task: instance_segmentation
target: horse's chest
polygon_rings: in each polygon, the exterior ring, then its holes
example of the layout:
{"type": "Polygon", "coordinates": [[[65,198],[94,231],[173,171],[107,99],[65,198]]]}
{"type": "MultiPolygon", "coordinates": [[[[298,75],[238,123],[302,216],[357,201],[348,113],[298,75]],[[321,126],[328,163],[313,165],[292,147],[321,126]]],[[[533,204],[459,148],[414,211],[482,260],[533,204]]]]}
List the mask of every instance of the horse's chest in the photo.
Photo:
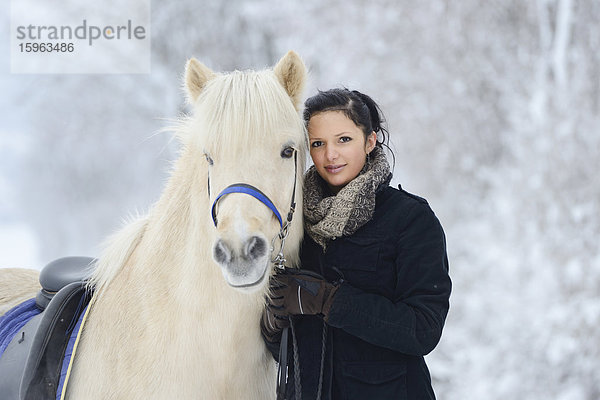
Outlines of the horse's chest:
{"type": "Polygon", "coordinates": [[[248,398],[242,393],[223,396],[224,392],[241,391],[243,385],[252,385],[256,382],[275,381],[272,359],[265,356],[265,349],[258,329],[232,324],[241,318],[233,318],[228,325],[216,324],[214,318],[201,313],[191,317],[179,318],[175,315],[155,316],[151,318],[136,318],[132,315],[123,315],[113,324],[105,324],[106,311],[101,304],[99,309],[92,310],[88,324],[89,330],[83,338],[79,357],[76,361],[76,381],[84,383],[73,390],[71,398],[86,398],[90,391],[106,394],[109,387],[111,395],[118,394],[117,398],[197,398],[199,393],[203,393],[202,398],[248,398]]]}

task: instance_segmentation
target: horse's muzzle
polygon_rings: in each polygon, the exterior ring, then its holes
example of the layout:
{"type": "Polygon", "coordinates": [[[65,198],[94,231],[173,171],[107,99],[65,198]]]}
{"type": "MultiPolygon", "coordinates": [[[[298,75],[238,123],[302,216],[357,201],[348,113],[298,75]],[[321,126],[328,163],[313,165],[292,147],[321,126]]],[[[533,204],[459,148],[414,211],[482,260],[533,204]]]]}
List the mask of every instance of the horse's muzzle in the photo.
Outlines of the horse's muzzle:
{"type": "Polygon", "coordinates": [[[238,246],[234,246],[228,241],[224,239],[218,239],[213,248],[213,259],[221,266],[223,274],[228,284],[235,288],[246,289],[262,286],[266,274],[270,263],[269,257],[268,244],[264,238],[257,236],[252,236],[238,246]]]}

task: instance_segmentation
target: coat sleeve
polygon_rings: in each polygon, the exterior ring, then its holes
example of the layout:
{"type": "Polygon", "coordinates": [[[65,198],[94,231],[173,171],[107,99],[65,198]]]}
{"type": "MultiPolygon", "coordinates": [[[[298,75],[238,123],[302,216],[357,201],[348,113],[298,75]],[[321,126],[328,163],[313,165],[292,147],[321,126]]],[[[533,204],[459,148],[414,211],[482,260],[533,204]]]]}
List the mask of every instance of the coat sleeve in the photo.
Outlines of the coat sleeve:
{"type": "Polygon", "coordinates": [[[426,203],[420,203],[413,207],[407,219],[407,225],[403,228],[399,238],[396,266],[397,275],[395,299],[391,299],[356,288],[346,282],[342,283],[333,302],[327,321],[329,325],[339,328],[374,345],[391,349],[406,354],[422,356],[432,351],[439,342],[449,306],[451,283],[448,273],[448,265],[444,232],[437,218],[426,203]]]}

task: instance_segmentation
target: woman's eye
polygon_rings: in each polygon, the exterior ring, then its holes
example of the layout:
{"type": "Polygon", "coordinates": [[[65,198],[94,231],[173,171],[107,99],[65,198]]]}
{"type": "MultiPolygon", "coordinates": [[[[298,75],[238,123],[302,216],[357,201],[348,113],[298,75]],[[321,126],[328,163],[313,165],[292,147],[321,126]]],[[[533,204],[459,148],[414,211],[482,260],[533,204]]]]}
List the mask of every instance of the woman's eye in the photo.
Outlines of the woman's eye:
{"type": "Polygon", "coordinates": [[[210,166],[211,164],[211,167],[214,163],[211,157],[206,153],[204,155],[206,159],[210,166]]]}
{"type": "Polygon", "coordinates": [[[321,141],[315,141],[311,143],[311,147],[315,147],[313,148],[319,147],[323,144],[322,143],[321,141]]]}
{"type": "Polygon", "coordinates": [[[343,144],[344,143],[351,141],[353,139],[350,137],[344,136],[340,138],[340,140],[343,144]]]}
{"type": "Polygon", "coordinates": [[[293,156],[295,149],[292,147],[287,147],[282,150],[281,155],[282,158],[290,158],[293,156]]]}

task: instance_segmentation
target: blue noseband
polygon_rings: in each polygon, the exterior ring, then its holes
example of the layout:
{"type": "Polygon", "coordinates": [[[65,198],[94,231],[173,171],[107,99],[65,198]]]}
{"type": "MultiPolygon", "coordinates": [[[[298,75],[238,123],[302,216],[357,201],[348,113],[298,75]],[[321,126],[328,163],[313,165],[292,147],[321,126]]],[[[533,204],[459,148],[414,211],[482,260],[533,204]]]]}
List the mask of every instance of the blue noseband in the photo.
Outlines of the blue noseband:
{"type": "MultiPolygon", "coordinates": [[[[211,211],[212,217],[215,227],[217,227],[217,202],[224,196],[233,193],[242,193],[247,194],[257,199],[270,209],[278,219],[280,226],[280,237],[284,238],[287,234],[288,227],[292,220],[296,205],[295,201],[296,185],[298,164],[297,157],[297,151],[294,150],[294,181],[291,199],[290,209],[286,219],[285,224],[279,212],[273,202],[261,191],[257,188],[249,184],[239,183],[233,184],[227,187],[217,196],[212,205],[211,211]]],[[[209,175],[207,184],[209,198],[210,196],[210,177],[209,175]]]]}
{"type": "Polygon", "coordinates": [[[283,225],[282,217],[273,203],[267,196],[258,189],[251,185],[240,183],[236,183],[238,184],[233,184],[224,189],[216,198],[212,206],[212,217],[215,227],[217,226],[217,221],[216,210],[217,202],[224,196],[233,193],[244,193],[254,197],[261,202],[266,206],[274,213],[278,220],[282,229],[283,225]]]}

